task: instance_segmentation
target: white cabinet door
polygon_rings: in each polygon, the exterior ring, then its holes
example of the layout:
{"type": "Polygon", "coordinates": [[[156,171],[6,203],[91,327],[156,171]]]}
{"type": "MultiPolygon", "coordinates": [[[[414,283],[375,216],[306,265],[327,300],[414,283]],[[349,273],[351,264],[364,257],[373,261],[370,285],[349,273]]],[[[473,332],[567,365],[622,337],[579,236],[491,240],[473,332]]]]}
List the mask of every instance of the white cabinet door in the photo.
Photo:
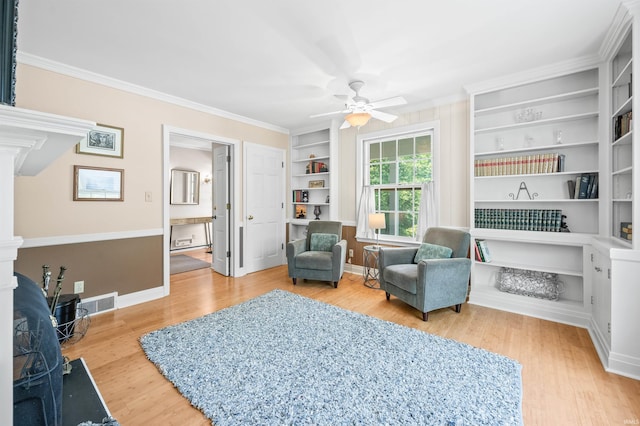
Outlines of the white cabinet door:
{"type": "Polygon", "coordinates": [[[602,252],[593,248],[592,253],[592,281],[593,285],[592,289],[592,309],[593,323],[596,329],[594,331],[607,352],[609,352],[611,347],[611,282],[610,278],[611,264],[608,254],[602,252]]]}

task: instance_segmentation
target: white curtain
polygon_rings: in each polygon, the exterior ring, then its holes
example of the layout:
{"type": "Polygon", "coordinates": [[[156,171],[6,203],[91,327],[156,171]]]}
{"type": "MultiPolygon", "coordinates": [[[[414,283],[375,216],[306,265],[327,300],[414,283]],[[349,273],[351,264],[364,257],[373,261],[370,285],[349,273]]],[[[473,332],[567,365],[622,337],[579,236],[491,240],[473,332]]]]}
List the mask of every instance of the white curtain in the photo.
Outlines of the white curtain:
{"type": "Polygon", "coordinates": [[[374,194],[373,190],[370,185],[365,185],[362,189],[358,206],[357,216],[356,221],[357,219],[356,237],[365,238],[374,238],[375,236],[374,231],[369,228],[368,221],[368,217],[369,213],[373,213],[375,211],[374,194]]]}
{"type": "Polygon", "coordinates": [[[438,215],[435,200],[434,182],[430,181],[422,185],[421,192],[421,196],[419,208],[418,229],[415,237],[417,241],[421,241],[428,227],[438,226],[438,215]]]}

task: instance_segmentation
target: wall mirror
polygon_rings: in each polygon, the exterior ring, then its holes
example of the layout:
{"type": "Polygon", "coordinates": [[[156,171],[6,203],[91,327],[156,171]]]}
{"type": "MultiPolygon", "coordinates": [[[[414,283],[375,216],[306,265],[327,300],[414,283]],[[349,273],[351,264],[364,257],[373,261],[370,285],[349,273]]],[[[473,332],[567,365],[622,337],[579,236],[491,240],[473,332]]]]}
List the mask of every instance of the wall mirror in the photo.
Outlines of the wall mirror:
{"type": "Polygon", "coordinates": [[[178,169],[172,169],[171,173],[170,198],[170,204],[199,204],[199,172],[195,171],[182,170],[178,169]]]}

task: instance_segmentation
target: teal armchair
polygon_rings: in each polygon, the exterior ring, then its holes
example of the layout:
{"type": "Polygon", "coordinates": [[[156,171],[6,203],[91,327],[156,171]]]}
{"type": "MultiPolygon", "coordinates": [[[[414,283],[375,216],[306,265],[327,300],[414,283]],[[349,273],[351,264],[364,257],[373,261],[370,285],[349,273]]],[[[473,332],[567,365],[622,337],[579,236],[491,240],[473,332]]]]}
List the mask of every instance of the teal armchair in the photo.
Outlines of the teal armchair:
{"type": "Polygon", "coordinates": [[[297,285],[297,278],[325,281],[330,281],[336,289],[344,271],[346,258],[347,242],[342,239],[342,223],[335,221],[319,221],[309,221],[306,238],[287,243],[286,251],[289,277],[292,278],[293,284],[297,285]]]}
{"type": "Polygon", "coordinates": [[[423,238],[423,245],[421,253],[428,257],[440,257],[423,259],[415,262],[419,248],[403,247],[395,248],[381,247],[379,253],[379,278],[381,289],[385,290],[387,301],[393,295],[422,312],[422,321],[428,321],[428,312],[445,307],[455,306],[455,310],[459,313],[462,305],[467,299],[471,262],[467,257],[470,240],[469,232],[447,228],[432,227],[427,230],[423,238]]]}

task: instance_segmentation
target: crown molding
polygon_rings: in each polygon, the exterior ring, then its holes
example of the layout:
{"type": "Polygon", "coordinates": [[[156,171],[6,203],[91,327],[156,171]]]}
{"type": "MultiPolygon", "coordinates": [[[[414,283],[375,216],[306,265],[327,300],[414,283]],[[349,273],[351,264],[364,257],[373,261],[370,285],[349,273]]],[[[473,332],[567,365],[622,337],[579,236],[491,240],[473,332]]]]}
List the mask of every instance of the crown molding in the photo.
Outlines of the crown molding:
{"type": "Polygon", "coordinates": [[[640,5],[640,1],[635,0],[630,2],[624,2],[620,4],[598,52],[601,58],[606,61],[610,61],[624,40],[623,35],[630,29],[632,22],[632,17],[627,10],[637,9],[638,5],[640,5]]]}
{"type": "Polygon", "coordinates": [[[598,54],[585,56],[564,61],[557,63],[536,68],[522,72],[508,75],[484,81],[467,85],[464,87],[468,94],[478,94],[488,91],[497,90],[517,85],[524,84],[546,78],[550,78],[599,66],[602,60],[598,54]]]}
{"type": "Polygon", "coordinates": [[[289,135],[289,130],[285,128],[246,117],[168,94],[120,80],[86,70],[23,52],[18,51],[17,56],[17,62],[71,77],[83,80],[139,95],[187,108],[247,124],[289,135]]]}

